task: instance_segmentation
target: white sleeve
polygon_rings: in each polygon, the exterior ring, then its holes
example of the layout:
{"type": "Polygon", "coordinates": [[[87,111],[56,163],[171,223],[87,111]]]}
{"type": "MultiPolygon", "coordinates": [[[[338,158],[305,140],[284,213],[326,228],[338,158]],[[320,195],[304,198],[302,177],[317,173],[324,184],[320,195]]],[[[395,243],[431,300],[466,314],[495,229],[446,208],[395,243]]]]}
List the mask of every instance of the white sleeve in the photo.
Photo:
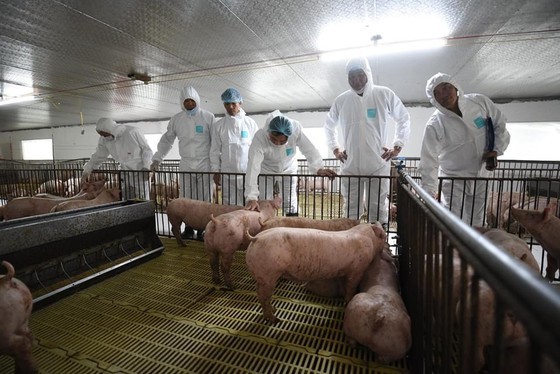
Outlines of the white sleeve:
{"type": "Polygon", "coordinates": [[[222,122],[218,121],[212,126],[211,133],[211,141],[210,156],[210,160],[211,172],[220,172],[221,168],[221,153],[222,145],[221,138],[219,133],[219,129],[222,122]]]}
{"type": "Polygon", "coordinates": [[[408,140],[410,136],[410,116],[408,111],[400,99],[395,93],[391,91],[392,93],[391,105],[391,109],[390,113],[391,117],[396,123],[396,127],[395,136],[393,144],[395,146],[404,147],[408,140]]]}
{"type": "Polygon", "coordinates": [[[175,133],[173,124],[175,120],[172,118],[169,123],[166,131],[162,136],[159,141],[157,147],[157,152],[153,155],[153,160],[161,163],[164,157],[168,154],[171,149],[176,138],[176,133],[175,133]]]}
{"type": "Polygon", "coordinates": [[[107,159],[110,153],[104,142],[103,137],[100,137],[98,144],[95,151],[91,156],[90,160],[84,165],[84,172],[90,173],[96,168],[101,165],[103,161],[107,159]]]}
{"type": "Polygon", "coordinates": [[[258,180],[258,176],[261,171],[261,166],[264,159],[264,155],[263,146],[256,135],[252,143],[249,148],[248,157],[247,169],[245,183],[245,195],[246,201],[254,200],[258,200],[259,195],[258,180]]]}
{"type": "Polygon", "coordinates": [[[310,173],[312,174],[316,174],[318,170],[323,167],[323,163],[322,158],[318,150],[304,133],[305,132],[301,131],[300,136],[297,142],[297,147],[301,150],[302,154],[306,157],[310,173]]]}
{"type": "Polygon", "coordinates": [[[324,129],[327,141],[328,149],[332,151],[337,148],[341,148],[338,142],[338,119],[339,117],[337,104],[336,99],[331,107],[328,114],[324,125],[324,129]]]}
{"type": "Polygon", "coordinates": [[[422,179],[421,183],[424,190],[433,195],[438,192],[438,178],[439,158],[439,154],[441,150],[441,144],[438,138],[436,130],[431,126],[427,126],[425,130],[421,149],[420,164],[417,171],[421,174],[422,179]]]}

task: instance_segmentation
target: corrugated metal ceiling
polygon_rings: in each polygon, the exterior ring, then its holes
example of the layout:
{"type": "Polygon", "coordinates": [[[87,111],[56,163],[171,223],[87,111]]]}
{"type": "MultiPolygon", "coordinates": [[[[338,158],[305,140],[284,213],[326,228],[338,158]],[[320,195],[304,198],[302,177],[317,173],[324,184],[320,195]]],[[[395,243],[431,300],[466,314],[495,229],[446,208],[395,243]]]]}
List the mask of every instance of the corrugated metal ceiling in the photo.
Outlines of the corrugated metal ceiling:
{"type": "Polygon", "coordinates": [[[344,66],[346,59],[327,61],[321,58],[318,43],[322,30],[331,23],[366,24],[372,27],[394,17],[397,28],[415,33],[408,17],[440,16],[450,27],[446,48],[369,57],[376,83],[391,87],[406,104],[427,103],[424,90],[426,80],[438,70],[456,75],[466,92],[482,92],[496,100],[560,98],[560,2],[556,0],[517,1],[513,0],[426,0],[410,1],[340,0],[220,0],[114,0],[10,0],[0,2],[0,89],[5,98],[14,92],[32,91],[39,98],[32,102],[0,106],[0,131],[71,125],[94,122],[104,115],[121,122],[168,118],[179,111],[178,94],[183,85],[193,85],[201,96],[205,108],[219,115],[224,112],[219,96],[226,87],[237,87],[244,96],[244,108],[249,114],[275,110],[305,110],[328,109],[334,98],[347,88],[344,66]],[[148,85],[127,78],[131,72],[146,73],[152,78],[148,85]]]}

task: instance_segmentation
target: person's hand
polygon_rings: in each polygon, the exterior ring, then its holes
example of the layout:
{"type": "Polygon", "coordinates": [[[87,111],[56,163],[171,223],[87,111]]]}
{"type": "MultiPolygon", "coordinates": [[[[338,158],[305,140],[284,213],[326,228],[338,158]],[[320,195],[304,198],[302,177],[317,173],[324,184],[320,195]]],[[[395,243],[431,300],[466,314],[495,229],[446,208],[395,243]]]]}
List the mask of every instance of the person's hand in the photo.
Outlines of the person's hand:
{"type": "Polygon", "coordinates": [[[218,186],[222,185],[221,184],[221,174],[217,173],[216,172],[213,176],[214,183],[218,186]]]}
{"type": "Polygon", "coordinates": [[[333,150],[333,153],[336,159],[340,160],[343,164],[348,157],[346,151],[347,150],[345,150],[341,152],[338,147],[333,150]]]}
{"type": "Polygon", "coordinates": [[[150,166],[150,170],[153,171],[157,171],[159,169],[160,163],[161,162],[157,161],[154,160],[150,166]]]}
{"type": "Polygon", "coordinates": [[[82,187],[85,183],[89,182],[90,173],[85,171],[83,171],[81,178],[80,184],[82,187]]]}
{"type": "Polygon", "coordinates": [[[260,211],[259,209],[259,205],[257,201],[258,200],[251,200],[246,202],[245,210],[260,211]]]}
{"type": "Polygon", "coordinates": [[[482,158],[486,163],[486,168],[488,171],[492,171],[496,169],[498,163],[497,158],[497,152],[495,151],[489,151],[484,153],[482,158]]]}
{"type": "Polygon", "coordinates": [[[320,176],[324,176],[329,178],[329,180],[333,180],[334,178],[337,174],[335,171],[327,168],[322,168],[317,171],[317,175],[320,176]]]}
{"type": "Polygon", "coordinates": [[[396,146],[391,149],[387,148],[388,147],[383,147],[383,153],[381,156],[384,160],[388,161],[395,157],[397,157],[401,150],[401,147],[396,146]]]}

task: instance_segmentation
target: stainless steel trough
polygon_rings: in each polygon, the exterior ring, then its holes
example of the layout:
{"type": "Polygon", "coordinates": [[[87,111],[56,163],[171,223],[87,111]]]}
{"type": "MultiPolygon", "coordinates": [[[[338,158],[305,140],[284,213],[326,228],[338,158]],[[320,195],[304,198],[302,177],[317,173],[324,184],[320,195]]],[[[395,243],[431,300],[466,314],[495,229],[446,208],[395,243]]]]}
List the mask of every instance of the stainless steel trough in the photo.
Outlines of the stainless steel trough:
{"type": "Polygon", "coordinates": [[[152,202],[125,201],[88,208],[19,219],[0,223],[0,260],[8,260],[16,268],[16,276],[28,285],[34,296],[34,307],[37,308],[55,301],[62,297],[161,254],[163,250],[163,246],[155,230],[154,206],[152,202]]]}

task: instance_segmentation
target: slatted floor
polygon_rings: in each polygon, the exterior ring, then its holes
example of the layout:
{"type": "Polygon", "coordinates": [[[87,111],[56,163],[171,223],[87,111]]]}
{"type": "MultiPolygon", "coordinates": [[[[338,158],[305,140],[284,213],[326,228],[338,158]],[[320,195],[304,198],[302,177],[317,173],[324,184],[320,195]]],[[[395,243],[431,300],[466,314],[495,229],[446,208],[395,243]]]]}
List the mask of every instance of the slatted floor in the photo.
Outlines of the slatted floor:
{"type": "MultiPolygon", "coordinates": [[[[64,374],[95,373],[319,373],[408,373],[404,360],[388,365],[377,364],[372,353],[365,347],[352,348],[345,343],[342,331],[343,300],[318,297],[307,292],[304,288],[289,281],[280,281],[276,288],[273,302],[277,309],[276,315],[283,321],[271,326],[264,321],[256,295],[255,284],[246,268],[243,251],[236,254],[232,275],[237,287],[236,291],[226,291],[212,284],[208,261],[205,256],[202,243],[189,240],[187,248],[178,248],[173,239],[161,238],[166,249],[161,256],[66,298],[54,304],[33,313],[30,324],[36,340],[34,351],[42,373],[64,374]]],[[[13,373],[12,358],[0,357],[0,373],[13,373]]]]}

